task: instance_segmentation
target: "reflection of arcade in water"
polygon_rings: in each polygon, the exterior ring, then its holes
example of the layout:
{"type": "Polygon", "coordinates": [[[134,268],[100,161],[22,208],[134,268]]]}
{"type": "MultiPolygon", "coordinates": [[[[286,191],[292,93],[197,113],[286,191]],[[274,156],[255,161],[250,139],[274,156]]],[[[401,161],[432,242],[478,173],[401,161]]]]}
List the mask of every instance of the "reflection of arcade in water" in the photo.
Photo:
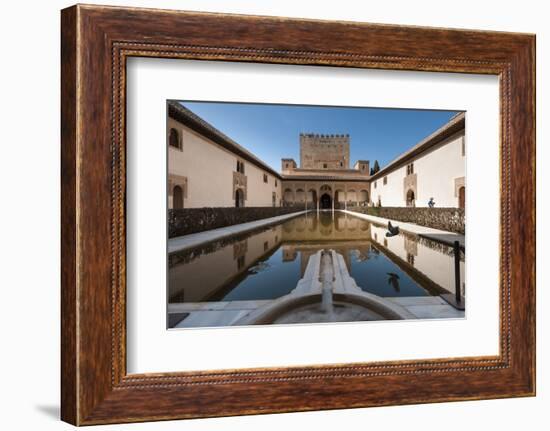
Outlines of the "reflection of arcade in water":
{"type": "MultiPolygon", "coordinates": [[[[384,297],[437,295],[446,291],[454,293],[453,260],[447,246],[437,243],[402,234],[389,238],[385,237],[386,229],[359,218],[340,212],[318,212],[314,211],[263,230],[209,244],[201,248],[181,252],[170,256],[169,273],[169,303],[192,303],[203,302],[271,300],[290,293],[305,273],[310,257],[320,250],[333,250],[342,256],[348,271],[362,290],[384,297]]],[[[465,262],[461,262],[462,281],[465,262]]]]}

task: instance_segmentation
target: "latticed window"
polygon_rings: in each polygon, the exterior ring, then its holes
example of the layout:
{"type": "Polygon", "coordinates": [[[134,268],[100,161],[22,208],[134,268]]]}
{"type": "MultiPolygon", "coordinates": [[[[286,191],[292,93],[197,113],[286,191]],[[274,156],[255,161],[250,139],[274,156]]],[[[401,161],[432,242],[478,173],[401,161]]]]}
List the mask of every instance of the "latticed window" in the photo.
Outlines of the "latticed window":
{"type": "Polygon", "coordinates": [[[243,174],[245,173],[244,162],[237,160],[237,164],[236,171],[243,174]]]}

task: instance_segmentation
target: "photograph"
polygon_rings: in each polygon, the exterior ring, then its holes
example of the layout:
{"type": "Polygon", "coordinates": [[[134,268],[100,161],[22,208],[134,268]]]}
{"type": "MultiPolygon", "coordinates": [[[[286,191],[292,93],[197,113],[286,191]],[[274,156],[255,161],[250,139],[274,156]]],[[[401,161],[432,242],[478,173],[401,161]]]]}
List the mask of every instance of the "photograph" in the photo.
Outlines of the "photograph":
{"type": "Polygon", "coordinates": [[[427,109],[305,105],[168,100],[166,104],[167,177],[166,182],[167,232],[167,329],[179,329],[263,325],[319,324],[420,319],[466,319],[465,207],[466,203],[466,111],[427,109]]]}

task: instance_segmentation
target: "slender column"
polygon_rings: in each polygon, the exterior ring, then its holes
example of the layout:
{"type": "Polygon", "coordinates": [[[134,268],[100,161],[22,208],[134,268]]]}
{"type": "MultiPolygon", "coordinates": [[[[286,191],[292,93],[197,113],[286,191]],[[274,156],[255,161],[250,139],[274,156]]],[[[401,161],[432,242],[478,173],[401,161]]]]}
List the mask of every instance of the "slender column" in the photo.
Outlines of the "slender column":
{"type": "Polygon", "coordinates": [[[335,206],[334,202],[336,193],[335,190],[334,183],[332,185],[332,189],[331,191],[332,197],[331,201],[332,205],[332,214],[334,215],[335,206]]]}
{"type": "Polygon", "coordinates": [[[317,184],[316,191],[316,196],[317,212],[319,215],[319,211],[320,207],[319,208],[320,202],[320,192],[319,187],[317,184]]]}
{"type": "Polygon", "coordinates": [[[344,187],[344,196],[345,206],[345,210],[347,210],[347,184],[345,184],[344,187]]]}

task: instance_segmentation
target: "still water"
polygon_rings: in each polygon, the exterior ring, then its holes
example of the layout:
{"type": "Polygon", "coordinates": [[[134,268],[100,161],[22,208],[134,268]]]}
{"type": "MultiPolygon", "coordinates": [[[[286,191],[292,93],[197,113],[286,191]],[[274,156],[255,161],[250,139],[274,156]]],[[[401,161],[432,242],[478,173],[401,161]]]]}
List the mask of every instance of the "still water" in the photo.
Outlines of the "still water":
{"type": "MultiPolygon", "coordinates": [[[[303,276],[310,256],[323,249],[332,249],[343,255],[348,271],[362,290],[382,297],[423,296],[454,292],[454,265],[452,249],[446,245],[404,233],[389,238],[385,236],[386,228],[338,211],[336,212],[311,212],[279,224],[193,249],[171,254],[169,258],[169,303],[184,303],[228,301],[263,300],[276,299],[291,292],[303,276]]],[[[464,280],[464,260],[460,262],[461,280],[464,280]]]]}

